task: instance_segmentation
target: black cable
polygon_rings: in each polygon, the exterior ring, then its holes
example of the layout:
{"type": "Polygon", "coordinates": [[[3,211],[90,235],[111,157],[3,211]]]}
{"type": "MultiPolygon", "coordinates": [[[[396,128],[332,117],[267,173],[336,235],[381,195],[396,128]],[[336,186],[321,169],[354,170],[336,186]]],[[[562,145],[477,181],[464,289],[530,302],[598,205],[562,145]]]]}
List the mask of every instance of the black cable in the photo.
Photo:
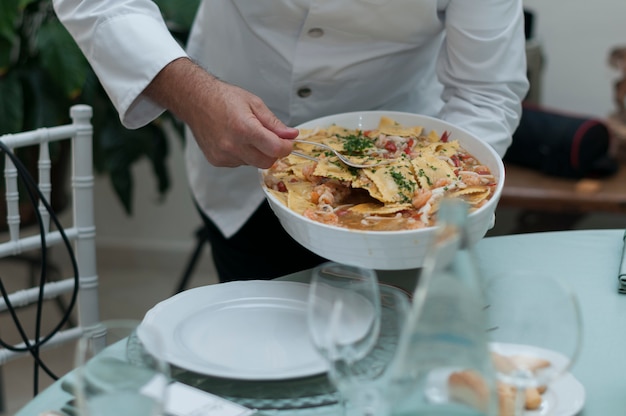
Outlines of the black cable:
{"type": "MultiPolygon", "coordinates": [[[[17,158],[13,158],[11,153],[7,153],[14,163],[17,171],[25,185],[29,198],[34,209],[39,227],[41,244],[44,249],[42,252],[42,266],[47,263],[45,251],[46,244],[43,223],[40,213],[37,206],[36,200],[31,189],[31,184],[28,178],[32,179],[29,174],[25,178],[22,164],[17,158]]],[[[12,313],[15,324],[26,346],[34,360],[33,376],[34,392],[35,396],[38,392],[39,376],[39,368],[48,368],[45,366],[40,366],[39,345],[31,345],[16,314],[12,313]]],[[[42,284],[45,284],[45,267],[42,267],[40,281],[36,315],[35,334],[35,344],[39,343],[40,332],[43,288],[42,284]]],[[[12,307],[8,298],[5,294],[3,289],[3,296],[6,302],[8,301],[7,308],[12,307]]],[[[17,348],[10,348],[14,350],[17,348]]]]}
{"type": "Polygon", "coordinates": [[[11,160],[16,168],[19,177],[25,185],[31,203],[35,212],[40,231],[42,264],[40,277],[34,343],[32,345],[27,336],[4,287],[0,279],[0,291],[25,346],[20,348],[8,344],[0,339],[0,345],[11,351],[29,352],[35,361],[34,373],[34,395],[38,393],[38,371],[41,367],[54,381],[59,378],[44,364],[39,355],[40,347],[56,334],[69,320],[77,298],[79,287],[79,278],[78,267],[71,243],[51,206],[28,171],[22,163],[4,143],[0,141],[0,148],[11,160]],[[69,305],[59,322],[45,337],[41,337],[42,308],[44,299],[44,287],[46,279],[47,249],[44,225],[33,190],[35,191],[40,201],[47,210],[61,237],[69,255],[74,273],[74,287],[69,305]]]}
{"type": "MultiPolygon", "coordinates": [[[[41,359],[38,354],[32,356],[38,365],[52,378],[55,380],[59,378],[45,365],[45,364],[41,359]]],[[[7,308],[11,315],[14,322],[19,322],[19,319],[16,314],[15,309],[7,304],[7,308]]],[[[0,291],[4,299],[6,303],[8,300],[8,295],[4,286],[0,279],[0,291]]],[[[29,340],[23,332],[23,328],[18,324],[17,326],[23,341],[24,339],[29,340]]],[[[14,348],[9,344],[2,342],[2,347],[15,351],[18,350],[14,348]]],[[[28,345],[28,341],[26,344],[28,345]]],[[[35,392],[37,391],[35,388],[35,392]]]]}
{"type": "MultiPolygon", "coordinates": [[[[29,195],[29,198],[34,208],[40,229],[40,237],[42,241],[42,265],[37,310],[35,344],[30,344],[26,336],[21,324],[15,313],[12,313],[15,323],[24,341],[25,347],[19,348],[8,346],[10,350],[19,351],[29,351],[35,362],[34,371],[34,393],[37,394],[38,390],[38,371],[40,367],[52,378],[56,380],[58,378],[41,360],[39,356],[39,347],[55,334],[60,327],[67,321],[74,304],[74,301],[68,308],[61,322],[56,328],[52,330],[48,336],[43,339],[40,338],[41,324],[41,317],[43,301],[43,286],[46,280],[46,266],[47,262],[46,251],[45,234],[40,212],[37,207],[37,201],[33,194],[32,189],[36,190],[44,205],[59,228],[71,257],[73,257],[73,252],[71,246],[60,225],[54,213],[27,170],[23,167],[22,163],[9,152],[8,153],[5,145],[0,146],[7,153],[14,163],[22,180],[26,185],[26,189],[29,195]]],[[[13,308],[7,296],[2,295],[7,303],[7,308],[13,308]]],[[[76,263],[72,258],[75,274],[75,279],[78,276],[76,263]]],[[[75,293],[77,292],[77,281],[75,280],[75,293]]]]}
{"type": "MultiPolygon", "coordinates": [[[[38,189],[37,185],[33,185],[34,181],[27,170],[22,171],[23,165],[18,170],[18,174],[26,172],[28,179],[24,180],[25,186],[37,218],[40,231],[41,248],[41,265],[39,287],[36,313],[36,317],[34,341],[37,345],[40,339],[41,325],[41,318],[43,306],[44,294],[44,286],[46,281],[47,249],[44,225],[37,205],[37,201],[30,186],[38,189]]],[[[39,376],[39,369],[45,367],[38,365],[41,361],[39,353],[40,353],[39,345],[32,346],[31,354],[35,359],[33,371],[33,385],[34,395],[38,394],[39,376]]]]}

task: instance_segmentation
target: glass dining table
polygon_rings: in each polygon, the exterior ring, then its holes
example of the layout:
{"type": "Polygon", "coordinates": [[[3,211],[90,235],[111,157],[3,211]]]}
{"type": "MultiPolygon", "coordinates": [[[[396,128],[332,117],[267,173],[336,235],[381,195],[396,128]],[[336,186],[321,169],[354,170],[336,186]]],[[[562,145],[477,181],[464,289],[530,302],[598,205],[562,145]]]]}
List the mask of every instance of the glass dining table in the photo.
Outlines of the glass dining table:
{"type": "MultiPolygon", "coordinates": [[[[569,372],[580,388],[561,388],[553,416],[602,416],[626,414],[626,296],[618,292],[618,281],[624,241],[624,230],[577,230],[513,235],[485,238],[476,245],[481,271],[487,278],[513,270],[523,269],[529,271],[535,270],[561,278],[573,288],[579,299],[583,322],[583,342],[579,358],[569,372]]],[[[301,416],[337,415],[336,394],[323,375],[295,380],[280,380],[268,382],[225,383],[223,379],[215,380],[188,372],[174,370],[174,375],[178,380],[229,399],[236,389],[240,394],[236,397],[247,397],[248,401],[235,398],[242,405],[259,409],[259,415],[301,416]],[[273,392],[280,392],[284,399],[272,399],[273,392]]],[[[38,395],[21,409],[15,416],[35,416],[50,409],[63,410],[72,399],[67,387],[72,377],[70,372],[38,395]]],[[[380,281],[413,290],[418,274],[418,270],[379,271],[380,281]]],[[[283,280],[306,282],[311,274],[308,270],[279,278],[283,280]]],[[[542,414],[530,411],[528,415],[542,414]]]]}

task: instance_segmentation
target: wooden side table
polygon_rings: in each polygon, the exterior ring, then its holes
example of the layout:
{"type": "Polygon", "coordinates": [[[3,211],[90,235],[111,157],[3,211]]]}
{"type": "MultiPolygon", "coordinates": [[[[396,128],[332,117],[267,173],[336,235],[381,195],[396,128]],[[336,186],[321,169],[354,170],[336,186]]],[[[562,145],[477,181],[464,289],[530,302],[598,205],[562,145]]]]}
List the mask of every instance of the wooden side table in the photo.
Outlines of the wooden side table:
{"type": "Polygon", "coordinates": [[[505,163],[505,183],[499,206],[521,209],[521,213],[517,219],[514,233],[562,230],[570,229],[587,214],[601,212],[626,214],[626,161],[620,161],[618,171],[612,176],[600,179],[583,179],[579,180],[555,177],[546,175],[536,170],[523,167],[509,163],[505,163]]]}

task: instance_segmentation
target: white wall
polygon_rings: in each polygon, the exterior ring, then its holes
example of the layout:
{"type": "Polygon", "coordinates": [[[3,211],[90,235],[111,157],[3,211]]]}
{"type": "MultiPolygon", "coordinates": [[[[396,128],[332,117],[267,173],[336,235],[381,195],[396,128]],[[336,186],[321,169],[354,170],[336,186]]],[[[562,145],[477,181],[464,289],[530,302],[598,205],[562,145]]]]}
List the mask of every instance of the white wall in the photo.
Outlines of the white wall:
{"type": "MultiPolygon", "coordinates": [[[[546,62],[543,77],[542,102],[546,106],[602,117],[612,112],[611,84],[618,74],[607,66],[607,53],[615,45],[626,45],[626,0],[525,0],[525,5],[536,13],[535,35],[543,46],[546,62]]],[[[193,231],[200,222],[193,206],[187,189],[181,147],[178,141],[172,140],[170,165],[172,172],[172,189],[168,194],[164,203],[158,203],[152,176],[146,163],[136,168],[135,213],[131,218],[125,215],[110,188],[108,180],[99,177],[96,183],[96,222],[99,247],[138,248],[187,252],[193,244],[193,231]]]]}
{"type": "Polygon", "coordinates": [[[170,141],[170,155],[168,164],[171,172],[171,188],[164,200],[160,202],[154,178],[147,161],[142,161],[133,170],[135,181],[133,216],[129,216],[125,213],[107,178],[103,176],[96,177],[95,188],[95,216],[97,232],[97,241],[99,248],[133,249],[137,248],[160,251],[188,252],[194,243],[193,232],[200,225],[201,221],[193,205],[187,183],[184,165],[182,144],[175,136],[170,141]]]}
{"type": "Polygon", "coordinates": [[[545,66],[543,74],[542,101],[544,105],[570,111],[602,117],[609,115],[614,109],[612,102],[612,84],[618,75],[617,71],[610,68],[607,63],[608,52],[614,47],[621,45],[626,46],[626,0],[524,0],[524,6],[535,12],[535,35],[543,48],[545,56],[545,66]]]}

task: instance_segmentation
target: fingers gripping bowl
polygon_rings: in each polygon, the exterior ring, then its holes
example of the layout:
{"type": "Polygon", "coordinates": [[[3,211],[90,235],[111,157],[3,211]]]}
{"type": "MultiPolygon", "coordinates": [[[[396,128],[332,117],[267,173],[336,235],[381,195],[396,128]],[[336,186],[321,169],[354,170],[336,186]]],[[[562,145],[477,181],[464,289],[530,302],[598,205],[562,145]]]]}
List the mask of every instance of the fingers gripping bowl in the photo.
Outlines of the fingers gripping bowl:
{"type": "MultiPolygon", "coordinates": [[[[421,267],[427,250],[431,244],[434,237],[435,226],[429,224],[420,228],[389,231],[356,229],[320,222],[304,215],[289,207],[277,195],[276,190],[268,187],[272,183],[271,170],[260,170],[261,186],[270,205],[285,230],[299,243],[311,251],[327,259],[342,263],[382,270],[401,270],[421,267]]],[[[312,120],[296,127],[303,131],[336,126],[365,132],[378,128],[382,118],[391,119],[399,125],[408,127],[421,126],[424,132],[434,131],[438,136],[447,135],[489,170],[494,179],[489,188],[489,197],[470,213],[468,221],[469,232],[472,243],[479,241],[493,224],[495,210],[501,194],[504,182],[504,166],[499,156],[492,147],[466,131],[448,123],[434,118],[409,113],[386,111],[371,111],[339,114],[312,120]]]]}

